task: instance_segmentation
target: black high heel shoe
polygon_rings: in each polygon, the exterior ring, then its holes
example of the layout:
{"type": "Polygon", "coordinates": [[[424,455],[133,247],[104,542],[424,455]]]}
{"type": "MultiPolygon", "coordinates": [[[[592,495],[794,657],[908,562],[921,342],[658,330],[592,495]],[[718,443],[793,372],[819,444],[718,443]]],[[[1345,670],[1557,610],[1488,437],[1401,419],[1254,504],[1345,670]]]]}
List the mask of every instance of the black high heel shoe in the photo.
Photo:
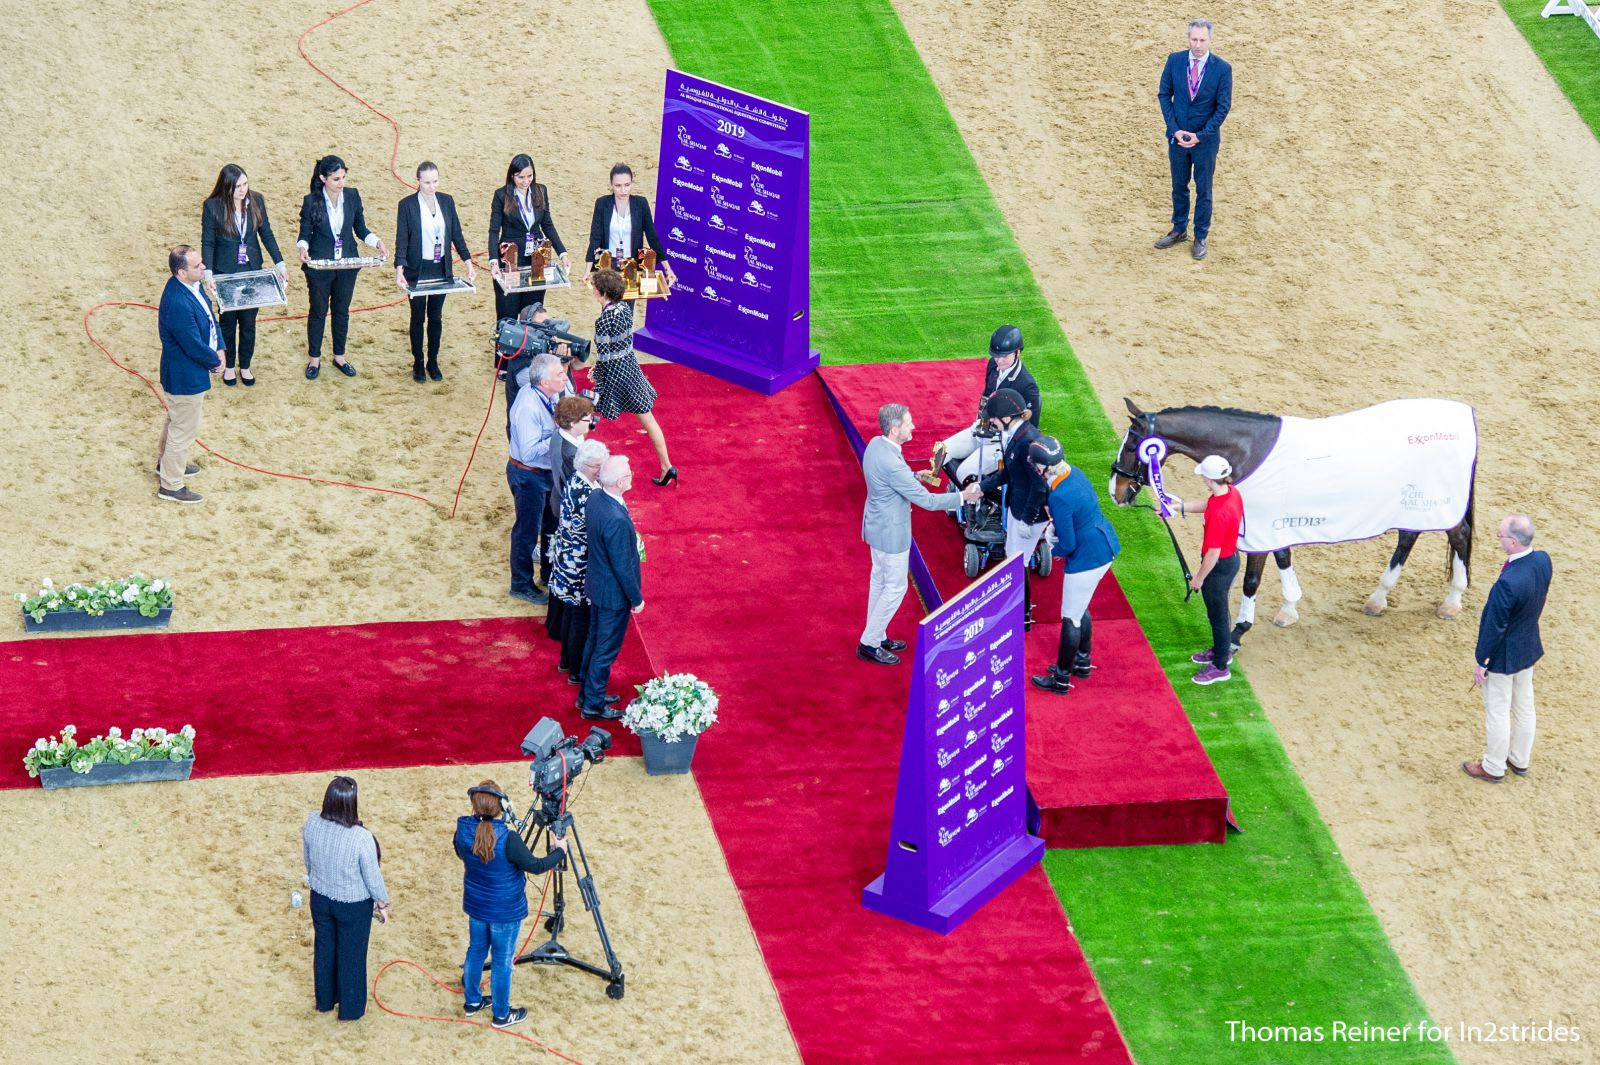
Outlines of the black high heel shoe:
{"type": "Polygon", "coordinates": [[[659,478],[651,478],[651,483],[659,487],[665,487],[678,481],[679,477],[679,472],[675,466],[669,466],[668,471],[659,478]]]}

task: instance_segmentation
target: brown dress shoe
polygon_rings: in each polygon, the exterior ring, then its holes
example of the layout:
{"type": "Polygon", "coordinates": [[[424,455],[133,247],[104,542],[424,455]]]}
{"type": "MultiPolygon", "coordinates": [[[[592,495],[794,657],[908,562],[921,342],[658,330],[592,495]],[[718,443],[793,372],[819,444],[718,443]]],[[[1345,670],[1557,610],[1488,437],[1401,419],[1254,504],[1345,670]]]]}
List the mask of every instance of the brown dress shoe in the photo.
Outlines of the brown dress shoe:
{"type": "Polygon", "coordinates": [[[1462,763],[1461,767],[1464,773],[1473,779],[1488,783],[1498,784],[1504,780],[1503,775],[1499,776],[1493,775],[1484,770],[1480,761],[1471,761],[1462,763]]]}
{"type": "Polygon", "coordinates": [[[1165,249],[1188,239],[1187,231],[1174,229],[1156,241],[1154,245],[1155,249],[1165,249]]]}

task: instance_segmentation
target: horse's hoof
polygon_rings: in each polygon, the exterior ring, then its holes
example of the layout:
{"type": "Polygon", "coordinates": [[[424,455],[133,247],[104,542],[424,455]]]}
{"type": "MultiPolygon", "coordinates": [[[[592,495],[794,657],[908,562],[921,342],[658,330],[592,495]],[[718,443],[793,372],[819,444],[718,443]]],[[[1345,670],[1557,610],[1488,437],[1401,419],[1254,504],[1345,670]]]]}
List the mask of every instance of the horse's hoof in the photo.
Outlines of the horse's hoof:
{"type": "Polygon", "coordinates": [[[1367,600],[1363,607],[1363,611],[1366,615],[1374,617],[1380,616],[1385,610],[1387,605],[1385,601],[1380,600],[1374,597],[1367,600]]]}
{"type": "Polygon", "coordinates": [[[1282,628],[1286,628],[1294,624],[1298,619],[1298,614],[1280,610],[1273,618],[1273,624],[1277,627],[1282,628]]]}
{"type": "Polygon", "coordinates": [[[1439,618],[1445,620],[1455,620],[1460,614],[1462,609],[1460,605],[1441,604],[1436,613],[1439,618]]]}

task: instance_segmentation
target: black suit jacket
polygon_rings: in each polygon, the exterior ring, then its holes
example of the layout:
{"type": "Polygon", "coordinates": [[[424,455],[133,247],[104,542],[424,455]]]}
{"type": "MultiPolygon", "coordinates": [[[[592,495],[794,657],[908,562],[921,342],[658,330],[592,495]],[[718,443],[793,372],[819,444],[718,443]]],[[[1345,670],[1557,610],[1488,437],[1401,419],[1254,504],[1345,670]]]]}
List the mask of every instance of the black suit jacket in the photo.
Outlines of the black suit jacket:
{"type": "MultiPolygon", "coordinates": [[[[334,252],[334,236],[330,228],[323,191],[319,191],[304,196],[300,214],[298,241],[308,244],[308,253],[312,259],[332,259],[334,252]]],[[[348,258],[363,254],[359,237],[364,238],[371,232],[366,224],[360,195],[355,188],[347,186],[343,190],[343,229],[341,233],[344,256],[348,258]]]]}
{"type": "Polygon", "coordinates": [[[1047,512],[1049,491],[1047,483],[1032,468],[1027,455],[1029,445],[1040,437],[1039,431],[1030,423],[1024,423],[1017,428],[1004,452],[1001,469],[983,478],[982,487],[985,492],[993,491],[1003,485],[1007,486],[1006,501],[1008,510],[1016,519],[1032,524],[1042,521],[1047,512]]]}
{"type": "Polygon", "coordinates": [[[635,529],[627,509],[603,490],[596,490],[589,495],[586,505],[586,525],[589,542],[589,555],[585,583],[585,595],[596,608],[629,609],[643,603],[641,571],[635,529]]]}
{"type": "MultiPolygon", "coordinates": [[[[395,263],[404,270],[408,283],[414,284],[424,261],[431,261],[432,248],[424,249],[421,245],[421,211],[420,194],[414,193],[398,202],[395,263]]],[[[436,197],[445,226],[445,241],[465,262],[472,256],[465,240],[453,198],[438,192],[436,197]]],[[[447,248],[442,261],[445,278],[453,278],[452,259],[447,248]]]]}
{"type": "MultiPolygon", "coordinates": [[[[632,194],[629,205],[631,220],[631,244],[633,255],[637,256],[646,243],[654,250],[659,260],[665,262],[665,252],[654,226],[650,209],[644,197],[632,194]]],[[[589,244],[584,261],[593,262],[600,251],[609,249],[610,217],[613,211],[614,196],[606,195],[597,199],[592,217],[589,244]]]]}
{"type": "Polygon", "coordinates": [[[237,260],[241,234],[232,233],[232,213],[219,198],[207,199],[202,208],[202,257],[207,267],[215,274],[228,274],[261,269],[263,262],[261,252],[263,244],[274,265],[284,260],[272,230],[264,199],[251,192],[250,198],[260,213],[261,221],[258,228],[247,210],[242,238],[246,248],[247,263],[240,265],[237,260]]]}
{"type": "Polygon", "coordinates": [[[1475,655],[1476,663],[1494,673],[1513,674],[1533,666],[1543,653],[1539,630],[1539,621],[1553,574],[1552,560],[1545,551],[1533,551],[1529,555],[1510,562],[1505,566],[1490,591],[1482,611],[1475,655]]]}
{"type": "Polygon", "coordinates": [[[491,259],[500,259],[500,244],[507,242],[516,244],[518,265],[526,262],[525,249],[527,235],[532,231],[537,242],[540,237],[550,240],[558,254],[566,254],[566,250],[553,222],[549,206],[548,192],[543,185],[538,185],[546,205],[535,212],[531,227],[525,223],[514,194],[508,194],[504,186],[496,190],[492,199],[488,241],[488,253],[491,259]],[[508,199],[510,206],[509,215],[506,210],[508,199]]]}
{"type": "Polygon", "coordinates": [[[1019,355],[1017,376],[1002,386],[998,384],[999,372],[993,357],[987,361],[985,382],[983,395],[985,400],[1000,387],[1010,388],[1018,392],[1032,412],[1030,422],[1037,429],[1040,425],[1042,400],[1039,387],[1019,355]]]}

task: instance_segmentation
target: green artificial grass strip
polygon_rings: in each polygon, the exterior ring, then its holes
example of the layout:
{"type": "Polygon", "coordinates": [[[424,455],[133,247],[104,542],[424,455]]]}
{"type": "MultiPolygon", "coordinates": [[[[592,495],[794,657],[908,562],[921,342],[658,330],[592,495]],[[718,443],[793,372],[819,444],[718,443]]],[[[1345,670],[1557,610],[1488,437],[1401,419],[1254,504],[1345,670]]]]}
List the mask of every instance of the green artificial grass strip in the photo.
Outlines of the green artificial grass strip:
{"type": "Polygon", "coordinates": [[[1600,39],[1579,17],[1564,14],[1541,19],[1545,0],[1501,0],[1501,5],[1592,131],[1600,138],[1600,39]]]}
{"type": "MultiPolygon", "coordinates": [[[[1144,1065],[1250,1062],[1283,1065],[1305,1062],[1449,1062],[1446,1046],[1418,1043],[1416,1025],[1428,1015],[1245,680],[1202,689],[1188,683],[1188,653],[1210,639],[1198,596],[1185,607],[1176,563],[1160,523],[1143,511],[1112,514],[1125,548],[1114,569],[1226,787],[1245,831],[1224,845],[1050,852],[1045,865],[1135,1058],[1144,1065]],[[1321,1042],[1248,1041],[1228,1021],[1321,1032],[1321,1042]],[[1367,1043],[1338,1038],[1337,1025],[1411,1026],[1403,1043],[1367,1043]]],[[[1097,479],[1109,463],[1124,426],[1111,426],[916,50],[886,0],[781,3],[752,0],[648,0],[677,64],[693,73],[812,112],[812,340],[830,364],[981,357],[993,326],[1013,321],[1027,336],[1027,360],[1043,390],[1046,426],[1097,479]],[[942,280],[956,263],[964,276],[957,286],[942,280]]]]}

